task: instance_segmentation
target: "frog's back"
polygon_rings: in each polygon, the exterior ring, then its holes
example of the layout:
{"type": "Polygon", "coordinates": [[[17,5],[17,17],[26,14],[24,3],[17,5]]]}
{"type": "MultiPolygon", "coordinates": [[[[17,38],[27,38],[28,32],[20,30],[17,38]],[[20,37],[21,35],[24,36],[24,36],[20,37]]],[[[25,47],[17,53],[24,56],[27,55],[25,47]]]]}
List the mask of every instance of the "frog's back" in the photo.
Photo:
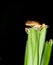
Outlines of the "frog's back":
{"type": "Polygon", "coordinates": [[[40,22],[39,24],[38,21],[26,21],[25,25],[28,26],[41,26],[40,22]]]}

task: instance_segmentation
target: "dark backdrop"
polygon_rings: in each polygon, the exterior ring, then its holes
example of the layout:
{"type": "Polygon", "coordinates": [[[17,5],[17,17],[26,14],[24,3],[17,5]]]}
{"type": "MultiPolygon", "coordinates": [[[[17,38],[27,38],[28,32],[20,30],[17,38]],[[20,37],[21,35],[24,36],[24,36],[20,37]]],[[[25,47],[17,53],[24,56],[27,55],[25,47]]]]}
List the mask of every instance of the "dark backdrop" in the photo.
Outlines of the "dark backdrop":
{"type": "MultiPolygon", "coordinates": [[[[12,64],[19,65],[23,65],[24,61],[25,46],[26,44],[27,35],[24,28],[25,28],[25,21],[29,19],[30,20],[36,20],[40,22],[40,23],[44,23],[50,26],[48,29],[47,33],[46,40],[49,40],[51,37],[53,40],[53,33],[52,35],[53,31],[53,19],[51,18],[53,17],[52,14],[51,10],[52,11],[50,8],[50,12],[48,7],[45,8],[45,6],[41,7],[42,6],[38,6],[34,4],[33,5],[31,4],[2,4],[0,7],[1,12],[0,13],[0,65],[4,64],[9,65],[14,65],[12,64]]],[[[53,60],[53,54],[52,56],[53,52],[51,55],[50,64],[51,65],[52,62],[52,65],[53,65],[52,58],[53,60]]]]}

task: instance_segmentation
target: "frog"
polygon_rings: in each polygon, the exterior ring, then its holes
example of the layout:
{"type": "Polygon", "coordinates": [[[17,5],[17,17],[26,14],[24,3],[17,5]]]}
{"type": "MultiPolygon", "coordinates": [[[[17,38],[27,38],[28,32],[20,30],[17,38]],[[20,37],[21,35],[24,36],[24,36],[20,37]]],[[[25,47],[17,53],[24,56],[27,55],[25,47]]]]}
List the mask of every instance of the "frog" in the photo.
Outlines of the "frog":
{"type": "Polygon", "coordinates": [[[25,24],[27,27],[26,26],[25,30],[28,34],[29,28],[31,28],[32,27],[37,30],[40,30],[44,27],[48,28],[49,26],[45,24],[46,23],[41,24],[37,21],[31,21],[27,20],[25,23],[25,24]]]}

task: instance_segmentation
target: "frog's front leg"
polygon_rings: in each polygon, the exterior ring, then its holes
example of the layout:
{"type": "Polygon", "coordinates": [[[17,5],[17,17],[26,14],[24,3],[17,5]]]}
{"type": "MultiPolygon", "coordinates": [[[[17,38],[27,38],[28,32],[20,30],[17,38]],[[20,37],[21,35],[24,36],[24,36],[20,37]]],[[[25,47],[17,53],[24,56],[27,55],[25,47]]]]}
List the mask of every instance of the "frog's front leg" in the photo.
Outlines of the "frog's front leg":
{"type": "Polygon", "coordinates": [[[25,28],[26,33],[28,34],[29,28],[25,28]]]}

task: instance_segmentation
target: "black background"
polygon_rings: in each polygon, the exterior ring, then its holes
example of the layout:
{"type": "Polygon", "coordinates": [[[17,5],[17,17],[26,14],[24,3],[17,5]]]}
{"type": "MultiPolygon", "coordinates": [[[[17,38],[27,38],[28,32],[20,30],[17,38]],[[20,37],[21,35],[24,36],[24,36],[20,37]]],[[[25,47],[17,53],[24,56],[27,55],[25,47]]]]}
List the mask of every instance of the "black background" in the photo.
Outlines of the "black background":
{"type": "MultiPolygon", "coordinates": [[[[14,65],[12,64],[19,65],[23,65],[24,61],[25,46],[26,44],[27,35],[25,31],[25,24],[26,20],[36,20],[40,22],[40,23],[44,23],[50,26],[47,31],[46,41],[47,39],[48,41],[51,37],[53,40],[53,19],[52,12],[52,8],[49,8],[49,6],[44,6],[46,5],[42,6],[38,6],[34,4],[33,5],[31,4],[3,4],[1,5],[0,6],[0,65],[4,64],[7,65],[14,65]]],[[[48,65],[53,65],[52,59],[53,57],[52,55],[53,53],[51,55],[50,64],[48,65]]]]}

